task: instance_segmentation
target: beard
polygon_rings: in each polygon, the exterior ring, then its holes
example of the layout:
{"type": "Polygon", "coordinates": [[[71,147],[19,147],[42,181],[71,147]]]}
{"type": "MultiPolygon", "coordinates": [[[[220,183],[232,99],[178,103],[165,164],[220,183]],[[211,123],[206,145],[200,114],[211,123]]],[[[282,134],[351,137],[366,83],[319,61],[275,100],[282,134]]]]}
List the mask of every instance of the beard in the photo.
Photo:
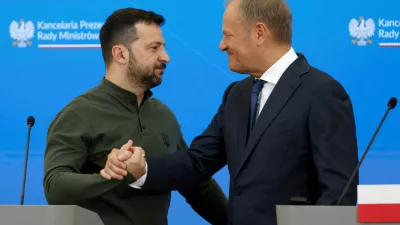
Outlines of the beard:
{"type": "Polygon", "coordinates": [[[163,63],[159,63],[155,66],[153,67],[140,65],[137,60],[132,53],[131,53],[127,71],[128,77],[130,79],[134,81],[136,85],[144,90],[147,90],[155,87],[161,84],[162,80],[161,76],[162,72],[159,76],[155,74],[155,69],[165,69],[166,65],[163,63]]]}

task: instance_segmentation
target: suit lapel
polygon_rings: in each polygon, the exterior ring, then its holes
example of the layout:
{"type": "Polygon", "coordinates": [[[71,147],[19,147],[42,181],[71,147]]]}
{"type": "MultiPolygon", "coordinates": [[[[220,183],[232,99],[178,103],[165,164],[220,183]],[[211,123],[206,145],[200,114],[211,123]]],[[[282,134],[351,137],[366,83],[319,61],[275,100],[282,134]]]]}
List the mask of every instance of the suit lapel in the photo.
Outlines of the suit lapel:
{"type": "MultiPolygon", "coordinates": [[[[307,72],[309,68],[308,64],[303,56],[299,54],[299,57],[284,73],[272,92],[267,101],[260,114],[250,135],[239,165],[238,174],[243,166],[254,149],[259,140],[271,124],[282,109],[289,100],[301,83],[300,76],[307,72]]],[[[249,116],[247,112],[247,118],[249,116]]],[[[248,125],[248,120],[246,120],[246,121],[248,125]]]]}
{"type": "Polygon", "coordinates": [[[244,82],[242,87],[241,88],[240,93],[241,93],[239,101],[240,106],[238,106],[239,112],[238,114],[239,116],[237,121],[238,123],[237,138],[238,136],[238,146],[239,152],[243,153],[243,149],[245,149],[248,137],[249,116],[250,114],[251,94],[252,82],[253,78],[249,76],[244,82]]]}

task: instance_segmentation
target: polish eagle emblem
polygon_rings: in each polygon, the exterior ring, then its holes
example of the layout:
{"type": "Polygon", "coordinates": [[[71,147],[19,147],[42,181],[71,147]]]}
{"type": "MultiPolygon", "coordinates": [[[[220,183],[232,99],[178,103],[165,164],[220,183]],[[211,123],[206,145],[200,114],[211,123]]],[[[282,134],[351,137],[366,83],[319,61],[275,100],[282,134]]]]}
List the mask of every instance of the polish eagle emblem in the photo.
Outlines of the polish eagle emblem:
{"type": "Polygon", "coordinates": [[[354,19],[354,18],[350,20],[349,26],[349,30],[350,34],[354,38],[352,41],[353,44],[357,44],[359,46],[364,46],[368,44],[372,44],[372,40],[369,38],[374,35],[375,29],[375,24],[373,20],[369,19],[365,20],[364,17],[360,17],[359,20],[354,19]]]}
{"type": "Polygon", "coordinates": [[[32,42],[28,40],[33,39],[35,30],[34,25],[32,21],[29,21],[25,22],[22,18],[19,23],[15,21],[12,21],[9,28],[10,35],[13,40],[12,45],[20,48],[24,48],[32,45],[32,42]]]}

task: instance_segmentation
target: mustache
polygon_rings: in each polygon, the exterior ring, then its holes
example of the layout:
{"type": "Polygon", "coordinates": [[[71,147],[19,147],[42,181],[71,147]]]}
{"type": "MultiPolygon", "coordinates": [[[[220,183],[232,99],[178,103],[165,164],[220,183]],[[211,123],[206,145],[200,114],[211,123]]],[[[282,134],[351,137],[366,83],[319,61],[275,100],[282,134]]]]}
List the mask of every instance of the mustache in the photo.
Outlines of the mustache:
{"type": "Polygon", "coordinates": [[[166,69],[166,64],[164,63],[161,64],[155,67],[157,69],[166,69]]]}

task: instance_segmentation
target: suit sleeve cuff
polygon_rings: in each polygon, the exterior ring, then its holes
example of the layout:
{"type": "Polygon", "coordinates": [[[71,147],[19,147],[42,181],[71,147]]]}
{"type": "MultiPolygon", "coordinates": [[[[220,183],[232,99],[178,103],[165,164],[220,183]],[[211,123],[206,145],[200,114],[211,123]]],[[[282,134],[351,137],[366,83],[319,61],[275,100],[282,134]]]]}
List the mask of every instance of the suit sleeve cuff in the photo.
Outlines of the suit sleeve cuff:
{"type": "Polygon", "coordinates": [[[147,175],[147,170],[148,172],[147,166],[147,162],[146,165],[146,173],[144,175],[134,182],[130,184],[130,186],[136,189],[142,189],[140,188],[144,185],[147,175]]]}

